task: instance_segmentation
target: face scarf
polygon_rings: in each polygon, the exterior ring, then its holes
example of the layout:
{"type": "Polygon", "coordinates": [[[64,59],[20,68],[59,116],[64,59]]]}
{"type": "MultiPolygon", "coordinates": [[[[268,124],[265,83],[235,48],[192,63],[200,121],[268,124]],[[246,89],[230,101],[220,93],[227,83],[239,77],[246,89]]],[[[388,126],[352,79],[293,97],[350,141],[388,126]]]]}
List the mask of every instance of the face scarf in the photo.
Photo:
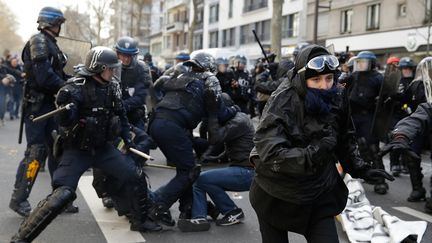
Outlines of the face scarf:
{"type": "Polygon", "coordinates": [[[308,88],[306,93],[305,100],[305,108],[307,113],[321,115],[325,115],[329,113],[331,109],[331,102],[333,98],[337,93],[337,89],[335,84],[330,89],[326,90],[312,88],[308,88]]]}

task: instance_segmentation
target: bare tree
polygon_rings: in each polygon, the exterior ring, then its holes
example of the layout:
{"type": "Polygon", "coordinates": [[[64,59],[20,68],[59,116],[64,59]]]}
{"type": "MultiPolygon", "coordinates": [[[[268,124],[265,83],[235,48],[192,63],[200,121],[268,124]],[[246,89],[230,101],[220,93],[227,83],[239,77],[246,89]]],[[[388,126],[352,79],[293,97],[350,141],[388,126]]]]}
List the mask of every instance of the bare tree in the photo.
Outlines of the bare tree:
{"type": "Polygon", "coordinates": [[[89,14],[80,13],[76,7],[67,6],[64,12],[65,17],[67,21],[65,22],[63,30],[64,32],[64,36],[74,39],[89,41],[91,41],[91,34],[90,18],[89,14]]]}
{"type": "Polygon", "coordinates": [[[193,42],[194,32],[197,24],[198,18],[198,8],[199,0],[192,0],[193,6],[192,21],[189,27],[188,32],[188,49],[190,53],[194,51],[193,42]]]}
{"type": "Polygon", "coordinates": [[[16,18],[13,14],[11,10],[0,0],[0,50],[2,51],[9,48],[12,52],[16,52],[20,51],[23,47],[23,41],[21,38],[16,32],[18,25],[16,18]]]}
{"type": "Polygon", "coordinates": [[[87,3],[90,11],[92,12],[91,15],[94,15],[95,22],[93,26],[94,27],[90,29],[90,32],[93,38],[95,38],[94,42],[98,45],[103,45],[102,41],[101,34],[105,26],[104,27],[105,22],[109,20],[109,9],[111,1],[112,0],[87,0],[87,3]]]}
{"type": "Polygon", "coordinates": [[[131,33],[132,35],[135,34],[135,36],[142,36],[142,32],[141,30],[143,15],[143,11],[145,7],[150,5],[151,7],[151,0],[132,0],[133,5],[134,3],[134,7],[133,9],[135,10],[133,16],[136,20],[135,22],[136,24],[136,30],[134,34],[131,29],[131,33]]]}
{"type": "Polygon", "coordinates": [[[277,55],[276,57],[276,61],[280,61],[281,51],[281,47],[282,33],[281,35],[282,29],[282,9],[284,1],[285,0],[273,0],[273,13],[271,21],[271,50],[277,55]]]}

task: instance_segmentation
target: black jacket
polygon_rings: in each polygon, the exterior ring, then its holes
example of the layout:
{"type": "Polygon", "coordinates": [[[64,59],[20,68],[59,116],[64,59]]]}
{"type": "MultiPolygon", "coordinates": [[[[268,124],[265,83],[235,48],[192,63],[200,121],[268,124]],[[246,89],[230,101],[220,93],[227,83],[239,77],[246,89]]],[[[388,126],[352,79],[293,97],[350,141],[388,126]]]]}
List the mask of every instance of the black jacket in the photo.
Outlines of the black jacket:
{"type": "Polygon", "coordinates": [[[393,132],[395,134],[402,134],[408,137],[410,141],[415,141],[418,137],[422,137],[426,134],[428,134],[431,132],[430,127],[431,129],[432,115],[432,105],[428,103],[422,103],[417,107],[416,111],[409,116],[403,119],[397,123],[393,132]]]}
{"type": "Polygon", "coordinates": [[[288,73],[288,77],[271,96],[266,107],[254,138],[256,149],[260,159],[254,160],[257,174],[255,181],[264,191],[276,198],[296,204],[311,204],[320,196],[333,190],[337,185],[341,186],[342,181],[335,167],[337,160],[341,163],[345,171],[356,177],[358,172],[366,168],[366,165],[359,155],[354,137],[353,127],[350,115],[347,97],[344,89],[340,87],[337,96],[333,98],[331,112],[327,115],[319,117],[305,112],[303,98],[306,91],[304,73],[296,74],[295,70],[305,66],[309,52],[304,51],[296,63],[296,68],[288,73]],[[334,150],[319,161],[311,162],[309,146],[316,146],[320,139],[328,135],[324,131],[330,131],[337,135],[337,146],[334,150]]]}

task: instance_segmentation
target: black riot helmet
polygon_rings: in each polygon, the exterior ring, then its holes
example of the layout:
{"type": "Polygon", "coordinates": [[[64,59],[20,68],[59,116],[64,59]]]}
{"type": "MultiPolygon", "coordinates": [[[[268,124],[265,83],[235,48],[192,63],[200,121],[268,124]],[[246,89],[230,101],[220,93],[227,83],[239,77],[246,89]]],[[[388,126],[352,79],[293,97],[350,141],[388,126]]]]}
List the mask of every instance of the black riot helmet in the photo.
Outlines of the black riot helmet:
{"type": "Polygon", "coordinates": [[[40,30],[44,29],[48,27],[61,26],[65,21],[66,20],[64,16],[62,11],[56,8],[50,7],[45,7],[40,10],[37,21],[38,25],[38,30],[40,30]]]}
{"type": "Polygon", "coordinates": [[[152,55],[150,53],[146,53],[144,56],[144,61],[147,63],[151,63],[152,61],[152,55]]]}
{"type": "Polygon", "coordinates": [[[102,72],[106,69],[109,68],[113,68],[120,67],[121,63],[118,59],[116,52],[109,48],[101,46],[98,46],[93,48],[87,53],[86,57],[85,66],[85,70],[88,76],[89,75],[98,74],[102,72]]]}
{"type": "Polygon", "coordinates": [[[119,53],[121,53],[127,55],[131,55],[131,56],[135,55],[139,53],[138,44],[136,40],[131,37],[127,36],[125,36],[120,38],[119,38],[115,46],[116,51],[119,53]]]}
{"type": "Polygon", "coordinates": [[[216,65],[214,57],[210,54],[205,52],[201,52],[201,53],[196,54],[192,59],[185,62],[184,63],[185,66],[194,66],[199,68],[205,71],[215,72],[216,70],[216,65]]]}
{"type": "Polygon", "coordinates": [[[416,62],[415,64],[414,60],[409,57],[402,57],[399,62],[399,68],[415,68],[416,66],[416,62]]]}

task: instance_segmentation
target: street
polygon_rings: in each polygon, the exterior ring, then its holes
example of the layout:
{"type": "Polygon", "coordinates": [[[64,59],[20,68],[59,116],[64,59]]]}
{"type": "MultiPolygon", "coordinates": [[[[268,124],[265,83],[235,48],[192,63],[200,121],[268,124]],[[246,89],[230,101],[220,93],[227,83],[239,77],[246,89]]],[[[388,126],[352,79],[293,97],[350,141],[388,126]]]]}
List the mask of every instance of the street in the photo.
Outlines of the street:
{"type": "MultiPolygon", "coordinates": [[[[56,218],[34,242],[38,243],[47,242],[61,242],[65,243],[82,242],[100,243],[107,242],[185,242],[260,242],[259,226],[254,212],[250,205],[248,198],[248,193],[230,194],[235,198],[235,202],[243,209],[246,217],[242,224],[229,227],[220,227],[212,223],[210,231],[195,233],[182,233],[175,227],[163,231],[159,233],[140,233],[129,231],[129,225],[125,218],[119,218],[113,210],[104,209],[100,200],[96,196],[91,184],[92,180],[92,172],[86,172],[81,178],[75,203],[79,206],[80,212],[76,214],[63,214],[56,218]]],[[[10,197],[12,190],[17,165],[23,154],[25,146],[25,140],[22,145],[17,145],[18,120],[6,121],[6,125],[0,128],[0,189],[3,195],[0,199],[0,242],[8,242],[10,238],[17,230],[22,218],[8,208],[10,197]]],[[[381,206],[384,210],[404,220],[428,220],[428,228],[421,242],[432,242],[432,215],[423,214],[424,203],[410,203],[406,201],[411,189],[408,175],[404,175],[389,183],[390,189],[388,194],[384,196],[377,195],[373,191],[373,186],[365,185],[368,197],[372,204],[381,206]]],[[[51,191],[49,172],[42,172],[38,177],[29,200],[33,207],[51,191]]],[[[147,168],[147,173],[150,179],[152,190],[156,189],[173,176],[174,171],[169,169],[147,168]]],[[[429,154],[423,154],[424,187],[430,192],[430,185],[431,168],[429,154]]],[[[158,149],[150,153],[155,159],[154,163],[165,164],[165,158],[158,149]]],[[[340,224],[337,223],[340,242],[348,242],[346,235],[341,229],[340,224]]],[[[306,242],[303,237],[295,234],[290,234],[290,242],[306,242]]],[[[178,217],[177,204],[170,208],[174,218],[178,217]]],[[[385,162],[388,169],[388,160],[386,156],[385,162]]]]}

